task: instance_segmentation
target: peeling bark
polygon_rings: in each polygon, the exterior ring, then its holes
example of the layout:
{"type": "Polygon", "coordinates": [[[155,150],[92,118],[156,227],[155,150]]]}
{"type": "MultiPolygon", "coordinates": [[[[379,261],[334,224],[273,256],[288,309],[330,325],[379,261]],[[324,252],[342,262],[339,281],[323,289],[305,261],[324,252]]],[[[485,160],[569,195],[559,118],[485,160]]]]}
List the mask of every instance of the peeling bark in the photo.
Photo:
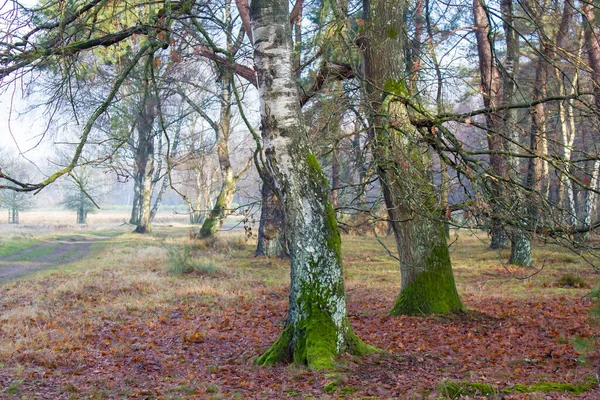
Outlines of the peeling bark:
{"type": "Polygon", "coordinates": [[[250,11],[254,41],[254,59],[258,77],[262,123],[269,135],[262,140],[268,167],[274,179],[276,193],[284,203],[285,225],[291,264],[291,281],[288,316],[283,332],[273,346],[256,361],[262,364],[270,364],[285,361],[308,365],[312,368],[321,369],[332,367],[336,356],[344,352],[359,354],[369,352],[371,348],[362,343],[353,332],[347,317],[341,258],[341,240],[328,194],[328,183],[318,162],[306,144],[306,130],[298,103],[299,94],[293,70],[293,46],[288,18],[288,0],[252,0],[250,11]]]}

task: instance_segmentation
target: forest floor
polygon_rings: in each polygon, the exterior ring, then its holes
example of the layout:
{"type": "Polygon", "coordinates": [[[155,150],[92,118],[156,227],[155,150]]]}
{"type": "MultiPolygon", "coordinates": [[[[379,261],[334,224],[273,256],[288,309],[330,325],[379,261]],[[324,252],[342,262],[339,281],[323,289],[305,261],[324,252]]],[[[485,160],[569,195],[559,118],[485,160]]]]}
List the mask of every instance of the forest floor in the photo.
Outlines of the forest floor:
{"type": "MultiPolygon", "coordinates": [[[[590,293],[600,275],[582,257],[555,246],[536,243],[534,268],[515,269],[503,264],[509,254],[488,250],[484,236],[462,232],[452,239],[451,251],[458,289],[467,312],[449,316],[390,317],[388,313],[399,291],[399,266],[373,237],[342,236],[350,323],[360,338],[385,352],[364,357],[342,356],[333,370],[317,372],[293,365],[257,366],[252,362],[278,338],[286,318],[289,277],[288,261],[253,257],[254,244],[235,232],[208,241],[188,240],[185,228],[164,226],[148,237],[126,233],[127,226],[104,233],[76,231],[91,246],[83,259],[62,258],[69,264],[42,271],[27,277],[0,283],[0,398],[79,399],[141,398],[146,399],[294,398],[303,399],[429,399],[464,398],[543,399],[600,399],[597,379],[599,323],[589,315],[594,302],[590,293]]],[[[0,258],[19,257],[53,237],[0,233],[0,258]]],[[[385,237],[382,241],[392,248],[394,240],[385,237]]]]}

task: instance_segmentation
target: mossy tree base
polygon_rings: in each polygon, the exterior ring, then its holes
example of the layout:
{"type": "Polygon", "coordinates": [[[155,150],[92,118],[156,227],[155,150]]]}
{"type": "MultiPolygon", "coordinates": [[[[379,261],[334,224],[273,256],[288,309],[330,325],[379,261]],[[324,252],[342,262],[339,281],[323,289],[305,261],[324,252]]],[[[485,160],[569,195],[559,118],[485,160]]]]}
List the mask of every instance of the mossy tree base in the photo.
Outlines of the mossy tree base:
{"type": "Polygon", "coordinates": [[[374,347],[366,344],[359,339],[353,332],[346,321],[344,325],[348,328],[344,336],[344,347],[338,350],[338,343],[339,335],[333,323],[328,323],[322,318],[316,318],[312,323],[308,323],[305,329],[294,330],[291,325],[286,326],[279,338],[267,351],[256,360],[257,365],[273,365],[279,363],[291,363],[306,366],[311,369],[318,370],[330,369],[334,367],[336,357],[343,353],[354,355],[364,355],[380,351],[374,347]],[[296,337],[293,332],[297,332],[296,337]]]}
{"type": "Polygon", "coordinates": [[[250,7],[250,14],[254,37],[254,61],[257,74],[261,105],[261,119],[263,130],[263,149],[267,167],[274,182],[274,191],[280,197],[283,208],[285,235],[291,262],[289,306],[286,325],[280,337],[270,349],[256,361],[260,364],[274,364],[280,362],[292,362],[320,370],[334,367],[335,357],[342,353],[363,354],[372,350],[363,344],[352,331],[347,316],[341,254],[341,241],[333,208],[329,200],[329,185],[317,159],[306,142],[307,134],[298,100],[299,96],[292,60],[294,51],[289,21],[289,4],[287,0],[252,0],[250,7]]]}
{"type": "Polygon", "coordinates": [[[463,311],[463,306],[457,291],[450,262],[449,253],[445,243],[441,243],[433,249],[426,261],[428,268],[423,271],[413,280],[403,288],[390,313],[392,315],[408,315],[441,314],[463,311]]]}
{"type": "Polygon", "coordinates": [[[233,171],[230,167],[223,175],[225,176],[222,186],[221,191],[218,196],[215,204],[206,219],[205,219],[199,232],[199,236],[202,238],[214,237],[221,228],[231,206],[236,186],[237,178],[233,176],[233,171]]]}

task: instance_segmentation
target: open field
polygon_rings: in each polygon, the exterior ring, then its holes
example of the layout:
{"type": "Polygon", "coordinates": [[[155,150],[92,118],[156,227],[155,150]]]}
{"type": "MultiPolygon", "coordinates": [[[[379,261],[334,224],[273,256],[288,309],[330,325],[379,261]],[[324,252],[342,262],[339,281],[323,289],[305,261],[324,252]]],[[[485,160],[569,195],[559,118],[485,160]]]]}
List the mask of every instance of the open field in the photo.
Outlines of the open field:
{"type": "MultiPolygon", "coordinates": [[[[76,214],[72,211],[60,209],[35,209],[26,211],[20,212],[20,225],[41,225],[58,226],[71,225],[75,225],[76,219],[76,214]]],[[[126,223],[130,217],[130,210],[124,209],[107,209],[103,208],[94,213],[88,214],[88,225],[96,227],[109,224],[113,225],[121,223],[126,223]]],[[[177,212],[170,210],[164,210],[157,213],[154,222],[158,224],[180,223],[187,224],[189,217],[183,211],[177,212]]],[[[2,224],[6,222],[3,214],[2,224]]]]}
{"type": "MultiPolygon", "coordinates": [[[[541,270],[527,269],[513,270],[500,263],[504,255],[487,249],[483,238],[461,233],[451,247],[458,288],[468,312],[455,316],[388,317],[399,288],[398,266],[374,238],[343,236],[348,311],[353,328],[364,341],[386,351],[363,358],[342,357],[334,371],[317,372],[294,366],[258,367],[252,360],[269,347],[281,331],[286,315],[289,262],[253,257],[254,243],[246,242],[237,231],[222,234],[217,240],[189,241],[186,226],[173,223],[157,226],[152,236],[132,235],[128,226],[107,223],[101,227],[87,226],[87,231],[70,225],[60,229],[30,229],[28,233],[0,230],[1,243],[11,243],[8,253],[52,239],[74,235],[105,235],[106,239],[94,244],[87,258],[0,285],[0,398],[78,399],[83,398],[241,398],[271,399],[290,398],[335,399],[448,398],[442,382],[486,383],[464,398],[483,398],[480,394],[487,389],[504,390],[503,399],[600,399],[595,373],[598,355],[594,345],[600,329],[589,317],[590,289],[599,279],[594,269],[575,255],[550,245],[536,247],[535,260],[541,270]]],[[[383,239],[392,248],[391,238],[383,239]]]]}

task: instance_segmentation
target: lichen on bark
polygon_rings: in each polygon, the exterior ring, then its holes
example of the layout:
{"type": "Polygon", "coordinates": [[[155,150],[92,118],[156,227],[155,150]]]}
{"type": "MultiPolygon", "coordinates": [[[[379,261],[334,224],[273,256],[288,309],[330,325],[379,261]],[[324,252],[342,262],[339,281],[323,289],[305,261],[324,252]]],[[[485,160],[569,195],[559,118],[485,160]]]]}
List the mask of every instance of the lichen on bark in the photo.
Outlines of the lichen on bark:
{"type": "Polygon", "coordinates": [[[329,200],[328,183],[318,161],[311,151],[306,141],[306,131],[299,105],[299,94],[293,70],[293,48],[288,17],[289,8],[287,0],[253,0],[250,9],[255,54],[254,58],[260,96],[262,125],[267,135],[263,136],[263,147],[267,167],[274,181],[274,190],[281,199],[284,211],[285,229],[291,264],[290,300],[286,325],[281,335],[269,350],[256,360],[261,364],[273,364],[279,362],[295,362],[318,370],[333,367],[335,357],[344,352],[363,354],[374,349],[364,344],[353,332],[347,317],[341,258],[341,243],[333,208],[329,200]]]}

